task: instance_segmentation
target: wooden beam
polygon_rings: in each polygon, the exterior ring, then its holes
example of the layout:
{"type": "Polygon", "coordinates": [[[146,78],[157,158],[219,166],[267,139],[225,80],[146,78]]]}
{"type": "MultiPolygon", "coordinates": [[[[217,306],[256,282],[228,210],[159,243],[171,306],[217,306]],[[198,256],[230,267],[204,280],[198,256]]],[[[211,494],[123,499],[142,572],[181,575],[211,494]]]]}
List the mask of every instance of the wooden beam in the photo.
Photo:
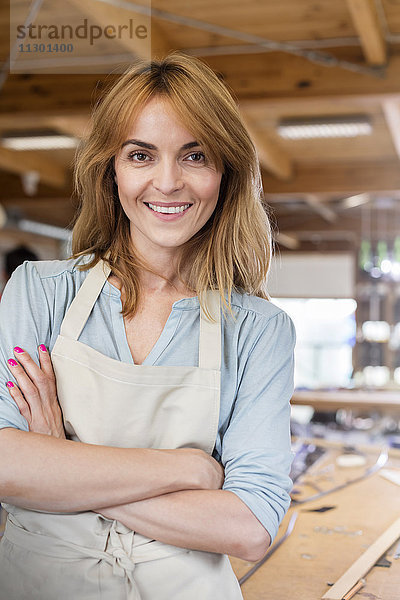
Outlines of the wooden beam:
{"type": "Polygon", "coordinates": [[[79,137],[79,133],[82,129],[89,121],[89,107],[85,111],[83,107],[79,110],[63,110],[59,109],[53,110],[49,109],[48,113],[28,110],[18,112],[18,116],[16,119],[16,111],[6,112],[0,112],[0,130],[26,130],[33,129],[58,128],[62,131],[79,137]]]}
{"type": "Polygon", "coordinates": [[[1,203],[8,211],[16,211],[24,218],[65,228],[70,226],[76,212],[76,207],[69,197],[55,196],[49,198],[42,198],[39,193],[36,197],[24,197],[9,199],[5,198],[1,199],[1,203]]]}
{"type": "Polygon", "coordinates": [[[295,178],[289,181],[280,181],[268,174],[263,172],[263,187],[271,194],[317,194],[321,192],[338,194],[356,194],[364,192],[398,191],[400,187],[400,172],[399,165],[397,160],[379,162],[375,161],[353,162],[326,164],[314,164],[310,165],[298,164],[295,178]]]}
{"type": "MultiPolygon", "coordinates": [[[[386,68],[384,77],[376,77],[357,72],[314,64],[304,58],[276,52],[268,54],[240,55],[229,57],[214,56],[204,59],[214,70],[221,74],[229,87],[233,89],[242,107],[245,100],[292,98],[292,102],[304,98],[337,96],[339,89],[341,97],[352,96],[392,94],[400,94],[400,55],[394,49],[386,68]]],[[[336,57],[349,60],[356,66],[364,63],[360,50],[346,47],[333,50],[336,57]]]]}
{"type": "MultiPolygon", "coordinates": [[[[296,114],[297,103],[311,102],[317,106],[320,100],[329,98],[340,104],[351,102],[359,109],[360,103],[365,106],[400,97],[400,54],[393,54],[388,65],[385,78],[381,79],[335,68],[330,68],[314,65],[301,58],[280,53],[271,53],[266,60],[265,55],[235,56],[233,61],[230,57],[210,57],[205,61],[222,76],[229,87],[233,89],[243,112],[249,110],[248,115],[257,122],[255,110],[264,111],[269,105],[276,106],[287,102],[287,108],[296,114]]],[[[101,94],[106,80],[111,83],[116,75],[79,75],[66,73],[62,75],[32,75],[25,77],[13,74],[9,75],[0,95],[0,114],[13,114],[14,121],[16,113],[31,113],[37,116],[65,112],[87,112],[101,94]]]]}
{"type": "Polygon", "coordinates": [[[0,132],[9,130],[16,131],[24,131],[48,129],[55,130],[64,134],[79,138],[88,133],[90,125],[90,120],[89,113],[83,111],[80,113],[75,113],[71,114],[58,112],[52,115],[38,114],[28,112],[19,114],[17,121],[15,118],[15,113],[0,113],[0,132]]]}
{"type": "Polygon", "coordinates": [[[321,216],[325,220],[332,223],[337,220],[337,214],[330,208],[323,203],[319,198],[319,197],[313,194],[306,194],[304,197],[305,202],[315,210],[315,212],[321,216]]]}
{"type": "Polygon", "coordinates": [[[392,138],[393,144],[395,148],[397,155],[400,160],[400,104],[398,101],[390,100],[383,100],[382,107],[386,122],[392,138]]]}
{"type": "MultiPolygon", "coordinates": [[[[12,203],[24,199],[30,202],[37,202],[38,198],[45,199],[53,199],[55,194],[55,190],[53,185],[49,185],[42,181],[39,181],[38,190],[38,194],[34,200],[30,197],[26,197],[22,185],[20,174],[7,171],[0,170],[0,203],[4,204],[6,202],[12,203]]],[[[72,177],[66,177],[66,186],[63,188],[57,188],[57,197],[67,200],[71,203],[72,187],[72,177]]],[[[73,202],[77,202],[74,198],[73,202]]]]}
{"type": "MultiPolygon", "coordinates": [[[[93,104],[95,104],[101,94],[106,81],[112,82],[117,76],[71,74],[55,75],[31,75],[25,76],[12,74],[8,76],[0,95],[0,114],[13,114],[13,120],[17,121],[16,114],[21,112],[25,114],[38,115],[87,112],[93,104]]],[[[11,120],[8,127],[12,127],[13,121],[11,120]]]]}
{"type": "Polygon", "coordinates": [[[79,115],[67,116],[69,115],[62,116],[49,117],[45,120],[48,126],[68,135],[71,135],[79,139],[89,133],[90,123],[89,115],[79,115]]]}
{"type": "Polygon", "coordinates": [[[156,23],[147,15],[139,14],[133,10],[124,9],[118,6],[95,0],[69,0],[69,4],[73,4],[80,14],[82,13],[103,28],[110,26],[118,27],[118,25],[123,25],[129,22],[129,19],[135,19],[135,26],[140,24],[147,28],[148,38],[142,40],[136,36],[131,38],[122,35],[114,42],[134,56],[146,59],[150,59],[154,55],[161,56],[165,55],[172,47],[158,23],[156,23]]]}
{"type": "Polygon", "coordinates": [[[291,250],[295,250],[299,248],[300,247],[300,243],[296,236],[287,234],[285,233],[279,232],[274,235],[274,240],[280,245],[291,250]]]}
{"type": "Polygon", "coordinates": [[[326,230],[317,229],[313,230],[301,230],[293,231],[284,235],[292,235],[297,239],[299,243],[309,241],[328,242],[348,242],[355,244],[359,238],[358,233],[354,231],[331,229],[333,230],[326,230]]]}
{"type": "Polygon", "coordinates": [[[267,110],[274,115],[282,113],[282,106],[288,114],[304,115],[315,114],[327,114],[332,113],[335,106],[337,114],[348,113],[356,113],[363,112],[374,113],[380,110],[383,102],[387,101],[400,103],[400,93],[388,93],[369,94],[351,94],[333,93],[326,96],[317,95],[300,98],[295,95],[292,97],[269,97],[250,99],[245,99],[240,101],[241,110],[245,110],[252,120],[257,121],[264,118],[267,110]]]}
{"type": "Polygon", "coordinates": [[[66,172],[64,168],[58,164],[33,152],[19,152],[0,147],[0,169],[21,175],[30,171],[35,171],[39,173],[41,181],[55,187],[62,188],[66,185],[66,172]]]}
{"type": "Polygon", "coordinates": [[[370,65],[384,65],[387,61],[387,52],[385,40],[374,0],[347,0],[347,4],[355,27],[358,33],[366,60],[370,65]]]}
{"type": "MultiPolygon", "coordinates": [[[[346,240],[350,241],[362,237],[362,218],[360,209],[355,209],[352,211],[345,211],[339,214],[339,223],[335,224],[322,224],[320,218],[312,214],[306,215],[297,213],[293,214],[283,214],[275,213],[276,220],[280,232],[297,238],[300,242],[317,238],[333,241],[346,240]]],[[[387,241],[391,243],[399,233],[399,228],[395,218],[393,218],[393,211],[384,212],[376,208],[372,213],[371,222],[371,237],[373,241],[379,240],[381,232],[379,228],[378,218],[385,214],[387,224],[386,231],[387,241]]]]}
{"type": "Polygon", "coordinates": [[[271,140],[265,132],[261,132],[249,118],[246,114],[242,112],[242,117],[253,141],[256,147],[259,159],[262,166],[268,171],[281,180],[288,180],[292,178],[294,170],[292,161],[289,157],[275,142],[271,140]]]}
{"type": "MultiPolygon", "coordinates": [[[[116,49],[114,53],[118,54],[118,48],[125,50],[134,57],[149,58],[151,53],[150,33],[151,29],[150,21],[149,17],[135,13],[107,3],[95,0],[68,0],[68,4],[72,5],[77,12],[77,15],[89,18],[91,23],[95,23],[103,28],[108,27],[117,27],[129,22],[129,18],[137,19],[140,24],[146,26],[148,38],[141,39],[136,36],[130,37],[121,34],[117,39],[113,40],[113,45],[116,49]]],[[[95,44],[93,47],[93,53],[97,52],[95,44]]]]}

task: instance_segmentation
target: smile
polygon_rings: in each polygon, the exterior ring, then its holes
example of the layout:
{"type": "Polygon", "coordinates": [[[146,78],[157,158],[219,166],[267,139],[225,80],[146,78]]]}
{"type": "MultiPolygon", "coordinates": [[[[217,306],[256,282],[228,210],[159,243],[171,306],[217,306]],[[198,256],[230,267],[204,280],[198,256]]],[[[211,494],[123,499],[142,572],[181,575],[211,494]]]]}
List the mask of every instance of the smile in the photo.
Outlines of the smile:
{"type": "Polygon", "coordinates": [[[162,206],[156,205],[149,203],[145,203],[149,208],[155,212],[166,214],[173,214],[182,213],[186,210],[192,205],[190,204],[186,204],[179,206],[162,206]]]}

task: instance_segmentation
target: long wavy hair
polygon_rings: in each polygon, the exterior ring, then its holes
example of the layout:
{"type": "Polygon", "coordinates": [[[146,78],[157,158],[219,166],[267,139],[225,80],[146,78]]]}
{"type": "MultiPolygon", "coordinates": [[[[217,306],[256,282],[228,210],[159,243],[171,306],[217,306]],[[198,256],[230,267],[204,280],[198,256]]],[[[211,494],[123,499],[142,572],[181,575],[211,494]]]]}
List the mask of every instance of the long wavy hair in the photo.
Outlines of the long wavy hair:
{"type": "Polygon", "coordinates": [[[119,151],[134,120],[147,101],[157,96],[167,99],[185,127],[193,134],[203,148],[207,157],[222,174],[219,196],[215,211],[206,224],[184,245],[177,273],[181,276],[181,266],[185,266],[184,284],[199,296],[200,301],[208,313],[203,293],[208,289],[219,289],[223,308],[231,311],[230,299],[232,288],[267,299],[266,284],[271,255],[271,233],[269,219],[264,205],[258,158],[254,145],[241,118],[237,105],[227,88],[210,68],[198,59],[179,52],[173,52],[161,60],[139,61],[127,70],[99,101],[93,111],[91,132],[78,149],[75,162],[75,192],[81,205],[73,229],[72,251],[74,259],[84,255],[93,255],[79,268],[86,269],[93,267],[101,258],[108,262],[113,272],[121,281],[125,296],[123,315],[128,317],[134,315],[140,299],[139,269],[151,269],[135,251],[130,235],[130,224],[121,206],[114,177],[114,158],[119,151]]]}

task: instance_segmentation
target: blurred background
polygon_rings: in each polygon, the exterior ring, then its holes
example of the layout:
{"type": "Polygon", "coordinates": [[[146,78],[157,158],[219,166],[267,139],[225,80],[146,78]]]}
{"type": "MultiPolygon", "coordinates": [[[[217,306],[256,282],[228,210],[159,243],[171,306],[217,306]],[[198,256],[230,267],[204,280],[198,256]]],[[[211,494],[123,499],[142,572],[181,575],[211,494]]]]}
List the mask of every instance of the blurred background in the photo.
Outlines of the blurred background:
{"type": "Polygon", "coordinates": [[[65,258],[69,251],[70,226],[78,203],[72,197],[71,165],[78,140],[89,129],[89,112],[107,82],[117,77],[135,56],[159,57],[176,48],[201,58],[215,70],[233,93],[257,147],[262,168],[264,191],[274,225],[276,252],[270,280],[271,299],[290,314],[297,327],[295,415],[299,428],[329,423],[332,429],[357,428],[362,436],[391,436],[391,442],[399,445],[400,385],[400,0],[246,0],[190,0],[160,0],[132,2],[123,0],[70,0],[63,2],[17,0],[0,4],[0,232],[0,254],[5,268],[6,253],[22,245],[42,259],[65,258]]]}

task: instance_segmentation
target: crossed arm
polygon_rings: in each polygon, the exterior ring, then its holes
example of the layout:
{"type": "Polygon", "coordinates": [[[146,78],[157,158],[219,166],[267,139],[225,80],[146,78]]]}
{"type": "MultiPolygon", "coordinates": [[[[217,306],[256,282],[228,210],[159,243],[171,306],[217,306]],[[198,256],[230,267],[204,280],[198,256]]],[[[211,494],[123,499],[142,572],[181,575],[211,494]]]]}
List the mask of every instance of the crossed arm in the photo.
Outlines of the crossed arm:
{"type": "Polygon", "coordinates": [[[9,366],[18,384],[9,388],[10,394],[29,425],[29,432],[6,428],[0,431],[0,451],[2,458],[0,469],[0,485],[2,501],[37,510],[61,512],[93,510],[108,518],[119,520],[128,527],[146,536],[166,543],[193,549],[229,554],[250,561],[260,560],[270,544],[269,534],[249,509],[234,493],[221,489],[223,482],[223,469],[214,459],[200,450],[192,449],[165,450],[145,449],[124,449],[78,443],[65,439],[61,411],[58,405],[54,375],[49,354],[39,346],[40,368],[26,352],[15,353],[17,361],[9,366]]]}

